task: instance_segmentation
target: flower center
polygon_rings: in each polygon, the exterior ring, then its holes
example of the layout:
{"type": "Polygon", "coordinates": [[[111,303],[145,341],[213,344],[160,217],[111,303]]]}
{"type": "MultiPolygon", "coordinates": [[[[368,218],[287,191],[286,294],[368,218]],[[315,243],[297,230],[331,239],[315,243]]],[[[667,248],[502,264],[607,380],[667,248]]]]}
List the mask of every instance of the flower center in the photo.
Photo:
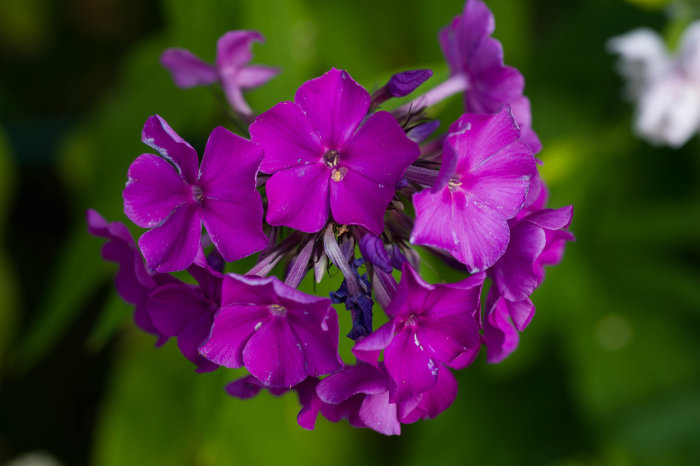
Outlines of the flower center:
{"type": "Polygon", "coordinates": [[[198,185],[191,185],[190,187],[191,189],[192,197],[198,204],[202,202],[204,198],[203,191],[198,185]]]}
{"type": "Polygon", "coordinates": [[[323,157],[325,164],[329,167],[334,167],[338,164],[339,156],[339,152],[333,149],[331,149],[325,153],[323,157]]]}
{"type": "Polygon", "coordinates": [[[269,306],[269,308],[270,312],[275,316],[282,317],[286,315],[287,311],[287,309],[283,306],[277,304],[273,304],[269,306]]]}
{"type": "Polygon", "coordinates": [[[459,175],[455,175],[449,180],[448,184],[448,188],[452,191],[453,191],[458,187],[462,185],[461,176],[459,175]]]}

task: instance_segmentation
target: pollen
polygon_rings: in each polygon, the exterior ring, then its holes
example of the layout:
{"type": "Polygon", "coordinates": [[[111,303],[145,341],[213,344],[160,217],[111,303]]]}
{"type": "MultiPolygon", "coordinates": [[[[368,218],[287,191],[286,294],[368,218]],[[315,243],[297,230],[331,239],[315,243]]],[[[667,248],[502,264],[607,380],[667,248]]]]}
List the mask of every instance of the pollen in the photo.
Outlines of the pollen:
{"type": "Polygon", "coordinates": [[[192,197],[195,201],[195,202],[200,203],[202,202],[204,198],[203,191],[200,186],[196,185],[191,185],[191,189],[192,197]]]}
{"type": "Polygon", "coordinates": [[[452,178],[451,178],[448,183],[448,187],[450,191],[454,191],[457,187],[462,186],[462,184],[461,177],[456,176],[452,178]]]}
{"type": "Polygon", "coordinates": [[[283,306],[278,304],[273,304],[269,306],[269,309],[272,314],[276,316],[285,316],[287,311],[286,307],[283,306]]]}
{"type": "Polygon", "coordinates": [[[346,175],[348,171],[349,170],[345,167],[341,167],[338,169],[333,169],[331,173],[331,179],[336,182],[342,181],[346,175]]]}

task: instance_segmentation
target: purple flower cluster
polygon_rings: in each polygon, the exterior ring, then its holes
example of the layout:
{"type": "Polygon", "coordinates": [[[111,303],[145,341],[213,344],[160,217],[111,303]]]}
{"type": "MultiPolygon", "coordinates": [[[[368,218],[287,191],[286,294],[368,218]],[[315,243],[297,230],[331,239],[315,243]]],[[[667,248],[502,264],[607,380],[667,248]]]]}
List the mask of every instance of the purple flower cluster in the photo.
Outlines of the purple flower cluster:
{"type": "Polygon", "coordinates": [[[244,400],[265,389],[276,395],[295,390],[302,406],[298,424],[312,430],[319,413],[332,422],[345,418],[353,426],[370,428],[387,435],[400,434],[401,425],[436,416],[452,404],[458,389],[453,371],[468,367],[485,345],[487,362],[499,362],[515,349],[520,335],[535,314],[531,294],[544,280],[544,266],[559,263],[568,240],[573,207],[546,209],[547,189],[539,175],[534,154],[541,146],[533,130],[521,73],[504,65],[501,44],[490,36],[494,29],[493,15],[480,0],[468,0],[463,13],[440,33],[440,42],[453,75],[446,81],[408,103],[387,112],[378,109],[393,98],[409,95],[433,74],[430,70],[412,70],[395,75],[371,95],[344,70],[333,69],[299,86],[293,101],[281,102],[257,117],[245,103],[241,91],[268,81],[278,70],[249,64],[251,42],[263,40],[259,32],[231,31],[219,40],[216,68],[203,62],[184,49],[169,49],[161,57],[179,87],[220,82],[236,115],[250,120],[250,140],[218,127],[211,132],[200,163],[194,149],[157,114],[146,121],[141,140],[159,154],[142,154],[130,165],[123,195],[125,216],[146,230],[135,243],[123,223],[107,223],[96,211],[88,211],[89,233],[106,238],[103,257],[120,265],[115,284],[120,296],[136,306],[135,321],[140,328],[157,336],[159,345],[174,336],[183,355],[195,364],[198,372],[245,367],[250,374],[227,385],[227,393],[244,400]],[[423,110],[457,92],[463,92],[466,112],[442,135],[425,142],[439,126],[423,110]],[[426,283],[419,273],[421,259],[415,245],[465,273],[457,283],[426,283]],[[343,283],[330,297],[313,296],[297,289],[310,271],[320,283],[331,267],[341,271],[343,283]],[[332,304],[343,305],[351,316],[354,362],[343,361],[338,354],[340,316],[332,304]],[[225,273],[226,264],[257,253],[255,265],[244,274],[225,273]],[[381,306],[389,321],[374,330],[374,315],[381,306]],[[187,283],[166,273],[185,270],[193,279],[187,283]],[[482,307],[481,295],[488,282],[490,287],[482,307]],[[271,273],[284,269],[283,281],[271,273]]]}

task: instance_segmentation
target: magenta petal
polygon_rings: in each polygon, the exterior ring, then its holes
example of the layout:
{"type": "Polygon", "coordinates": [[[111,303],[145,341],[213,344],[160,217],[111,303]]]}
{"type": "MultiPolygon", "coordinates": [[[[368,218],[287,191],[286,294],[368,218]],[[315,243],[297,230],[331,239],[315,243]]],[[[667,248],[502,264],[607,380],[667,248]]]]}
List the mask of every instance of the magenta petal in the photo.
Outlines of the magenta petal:
{"type": "Polygon", "coordinates": [[[416,221],[411,238],[412,243],[439,247],[448,251],[458,260],[466,265],[471,273],[486,269],[495,263],[504,253],[508,244],[510,231],[507,222],[501,214],[489,206],[457,189],[453,191],[447,187],[440,192],[434,194],[424,190],[413,197],[416,213],[416,221]]]}
{"type": "Polygon", "coordinates": [[[263,85],[278,74],[281,70],[279,68],[260,65],[250,65],[252,66],[247,66],[240,69],[237,74],[237,82],[240,87],[244,89],[251,89],[263,85]]]}
{"type": "Polygon", "coordinates": [[[143,228],[152,228],[165,220],[175,208],[185,203],[191,198],[189,189],[172,165],[162,158],[152,154],[142,154],[129,166],[127,183],[123,192],[124,204],[124,211],[127,217],[137,225],[143,228]]]}
{"type": "Polygon", "coordinates": [[[385,435],[400,435],[401,425],[397,418],[397,405],[389,401],[389,392],[385,392],[379,394],[366,396],[363,401],[359,412],[359,416],[362,422],[369,428],[385,435]]]}
{"type": "Polygon", "coordinates": [[[411,423],[421,419],[429,419],[434,418],[451,406],[457,396],[458,388],[457,381],[451,371],[446,368],[441,368],[438,373],[438,380],[435,386],[421,395],[419,404],[411,412],[400,416],[401,423],[411,423]]]}
{"type": "Polygon", "coordinates": [[[310,306],[306,312],[288,312],[287,318],[292,331],[302,345],[306,363],[306,372],[308,376],[315,377],[335,372],[342,369],[343,365],[337,351],[339,332],[337,312],[326,302],[322,302],[320,306],[310,306]]]}
{"type": "Polygon", "coordinates": [[[512,229],[510,242],[506,252],[494,266],[491,273],[499,292],[504,298],[510,301],[520,301],[530,296],[540,283],[540,279],[535,273],[534,265],[537,258],[544,249],[546,240],[544,230],[528,222],[520,222],[512,229]]]}
{"type": "Polygon", "coordinates": [[[349,168],[340,181],[331,178],[330,185],[330,207],[335,221],[340,224],[358,225],[363,226],[376,235],[381,235],[384,230],[384,214],[394,195],[395,190],[394,185],[384,185],[368,179],[364,176],[349,168]]]}
{"type": "Polygon", "coordinates": [[[328,193],[330,180],[330,169],[323,164],[316,163],[308,165],[304,165],[276,172],[266,183],[266,188],[269,201],[267,216],[267,222],[272,225],[285,226],[310,233],[317,232],[323,228],[328,217],[330,202],[328,193]]]}
{"type": "Polygon", "coordinates": [[[301,343],[291,330],[287,320],[282,317],[273,317],[256,331],[246,345],[243,351],[243,358],[244,364],[251,374],[260,380],[265,386],[274,387],[291,387],[304,380],[306,376],[304,353],[301,347],[301,343]]]}
{"type": "Polygon", "coordinates": [[[262,229],[262,218],[263,214],[262,203],[257,192],[254,190],[255,195],[250,198],[247,203],[242,199],[235,203],[210,199],[206,199],[202,205],[201,216],[206,230],[217,249],[227,262],[232,262],[258,251],[262,250],[267,246],[268,240],[262,229]]]}
{"type": "Polygon", "coordinates": [[[445,365],[453,369],[460,370],[470,366],[476,359],[479,353],[481,348],[480,344],[469,349],[458,356],[458,357],[447,363],[445,365]]]}
{"type": "Polygon", "coordinates": [[[199,348],[199,352],[208,359],[220,365],[231,368],[237,368],[243,366],[243,358],[242,354],[245,346],[251,337],[271,317],[267,306],[243,305],[225,305],[216,313],[209,338],[199,348]]]}
{"type": "Polygon", "coordinates": [[[263,387],[255,377],[248,375],[227,384],[225,388],[226,392],[231,396],[241,399],[246,399],[251,398],[257,395],[263,387]]]}
{"type": "MultiPolygon", "coordinates": [[[[465,114],[451,126],[450,133],[445,141],[446,157],[456,156],[458,160],[456,172],[462,175],[477,169],[486,161],[504,148],[518,141],[520,134],[519,129],[507,105],[499,113],[492,115],[465,114]],[[460,128],[456,132],[455,128],[460,128]]],[[[507,157],[509,153],[503,153],[501,157],[507,157]]]]}
{"type": "Polygon", "coordinates": [[[169,272],[183,270],[192,264],[200,244],[201,228],[201,220],[198,208],[195,204],[187,204],[175,209],[171,215],[160,225],[144,233],[139,239],[138,243],[144,257],[150,269],[160,272],[169,272]]]}
{"type": "Polygon", "coordinates": [[[486,275],[482,272],[468,277],[461,281],[456,283],[435,285],[435,290],[428,295],[425,306],[423,306],[426,310],[423,315],[432,319],[437,319],[448,316],[468,314],[473,317],[479,309],[481,291],[486,275]]]}
{"type": "Polygon", "coordinates": [[[180,48],[168,48],[160,55],[160,62],[171,74],[176,86],[183,88],[212,84],[218,81],[218,74],[216,68],[212,65],[206,63],[197,57],[188,50],[180,48]]]}
{"type": "Polygon", "coordinates": [[[519,336],[509,319],[509,313],[506,305],[506,301],[495,293],[490,292],[488,302],[496,298],[496,302],[492,304],[487,304],[488,312],[487,316],[484,322],[484,331],[483,335],[484,341],[487,347],[487,363],[497,363],[503,360],[517,348],[519,341],[519,336]]]}
{"type": "Polygon", "coordinates": [[[531,300],[528,298],[521,301],[514,302],[506,301],[506,305],[510,314],[513,323],[518,331],[523,331],[529,324],[535,313],[535,307],[531,300]]]}
{"type": "Polygon", "coordinates": [[[550,230],[559,230],[568,227],[571,223],[573,212],[573,206],[566,206],[558,209],[543,209],[532,214],[527,217],[527,221],[532,223],[542,228],[550,230]]]}
{"type": "Polygon", "coordinates": [[[424,342],[420,340],[417,334],[407,329],[396,334],[384,352],[384,361],[386,368],[396,385],[390,390],[392,402],[402,402],[414,397],[435,385],[437,378],[438,367],[424,346],[424,342]]]}
{"type": "Polygon", "coordinates": [[[530,184],[530,179],[536,172],[536,166],[533,154],[528,146],[520,141],[507,146],[482,163],[463,179],[464,186],[472,195],[501,213],[506,218],[512,218],[521,210],[530,184]]]}
{"type": "Polygon", "coordinates": [[[202,315],[190,322],[178,336],[178,346],[185,357],[197,365],[197,372],[200,373],[210,372],[218,368],[219,366],[199,354],[198,347],[206,340],[209,335],[212,323],[212,314],[208,313],[202,315]]]}
{"type": "Polygon", "coordinates": [[[234,201],[254,197],[256,189],[256,176],[263,154],[262,147],[235,134],[222,127],[217,127],[212,131],[207,142],[199,172],[199,179],[198,184],[201,188],[205,197],[222,200],[234,201]]]}
{"type": "Polygon", "coordinates": [[[312,126],[320,135],[327,149],[342,150],[345,143],[355,131],[369,110],[371,98],[369,94],[363,87],[356,83],[346,71],[333,68],[321,76],[308,81],[299,87],[295,95],[295,101],[305,113],[312,126]]]}
{"type": "Polygon", "coordinates": [[[387,347],[392,340],[395,330],[395,321],[391,320],[357,343],[352,350],[353,354],[360,360],[372,365],[378,368],[378,359],[382,350],[387,347]]]}
{"type": "Polygon", "coordinates": [[[147,145],[157,151],[160,155],[174,164],[187,183],[193,183],[196,179],[198,163],[198,159],[196,151],[185,141],[169,126],[167,122],[158,115],[153,115],[147,119],[142,131],[142,141],[147,145]]]}
{"type": "Polygon", "coordinates": [[[348,366],[341,371],[324,378],[317,387],[316,391],[321,400],[330,404],[338,404],[343,402],[353,396],[359,394],[365,394],[370,395],[383,393],[389,390],[387,374],[383,371],[368,364],[359,363],[357,366],[348,366]]]}
{"type": "Polygon", "coordinates": [[[479,336],[477,323],[466,308],[461,315],[454,315],[433,319],[421,319],[420,326],[416,331],[417,339],[426,350],[430,353],[432,358],[439,362],[448,363],[464,352],[479,345],[479,336]]]}
{"type": "Polygon", "coordinates": [[[248,63],[252,58],[251,46],[253,42],[264,42],[264,37],[257,31],[244,30],[228,31],[217,40],[217,52],[216,63],[219,70],[224,71],[230,68],[238,68],[248,63]]]}
{"type": "Polygon", "coordinates": [[[324,149],[319,135],[316,130],[311,127],[308,118],[294,102],[281,102],[266,112],[258,116],[250,128],[251,139],[264,147],[264,157],[260,167],[262,172],[271,173],[304,163],[314,163],[320,161],[324,153],[324,149]]]}
{"type": "Polygon", "coordinates": [[[408,166],[418,157],[420,150],[419,145],[408,139],[401,127],[391,114],[387,112],[380,111],[370,116],[364,124],[348,142],[341,154],[342,165],[346,166],[351,170],[362,175],[368,179],[384,185],[393,191],[395,186],[408,166]]]}
{"type": "Polygon", "coordinates": [[[150,294],[148,306],[152,320],[159,331],[168,336],[177,336],[189,322],[204,314],[210,314],[210,306],[196,286],[181,283],[164,285],[159,287],[150,294]]]}

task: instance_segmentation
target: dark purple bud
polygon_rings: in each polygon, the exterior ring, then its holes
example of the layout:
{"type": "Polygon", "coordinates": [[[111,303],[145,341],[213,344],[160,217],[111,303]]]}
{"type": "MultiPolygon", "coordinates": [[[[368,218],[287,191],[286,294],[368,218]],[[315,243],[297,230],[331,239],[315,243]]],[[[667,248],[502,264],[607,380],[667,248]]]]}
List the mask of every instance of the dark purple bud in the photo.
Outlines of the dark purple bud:
{"type": "Polygon", "coordinates": [[[425,81],[432,76],[433,72],[428,69],[420,69],[401,72],[396,74],[391,77],[386,86],[388,92],[391,97],[402,97],[411,93],[425,81]]]}
{"type": "Polygon", "coordinates": [[[364,259],[388,273],[390,273],[392,269],[389,256],[385,248],[382,239],[370,233],[367,233],[360,239],[359,244],[360,251],[364,259]]]}
{"type": "Polygon", "coordinates": [[[402,177],[396,185],[396,189],[399,190],[403,189],[409,186],[410,184],[409,180],[407,178],[403,177],[402,177]]]}
{"type": "Polygon", "coordinates": [[[352,270],[352,274],[359,284],[361,289],[360,293],[353,293],[348,291],[347,280],[343,281],[339,289],[335,292],[330,292],[330,298],[334,304],[344,303],[347,310],[350,311],[353,324],[351,331],[346,335],[353,340],[368,335],[372,332],[372,308],[374,303],[371,297],[371,286],[366,274],[360,275],[359,268],[365,263],[364,259],[355,259],[349,264],[352,270]]]}
{"type": "Polygon", "coordinates": [[[410,129],[407,133],[407,137],[417,143],[421,143],[424,141],[437,130],[440,125],[440,120],[432,120],[418,125],[410,129]]]}
{"type": "Polygon", "coordinates": [[[206,261],[210,268],[217,272],[222,273],[226,264],[226,263],[222,256],[215,247],[206,257],[206,261]]]}

